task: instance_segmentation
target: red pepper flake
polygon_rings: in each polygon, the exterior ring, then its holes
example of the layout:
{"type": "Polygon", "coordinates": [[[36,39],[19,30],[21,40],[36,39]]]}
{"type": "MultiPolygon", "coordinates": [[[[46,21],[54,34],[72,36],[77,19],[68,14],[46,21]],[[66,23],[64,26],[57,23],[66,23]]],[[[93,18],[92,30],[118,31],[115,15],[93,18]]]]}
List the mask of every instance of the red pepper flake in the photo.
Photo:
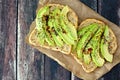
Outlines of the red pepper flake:
{"type": "Polygon", "coordinates": [[[93,49],[92,48],[88,48],[87,53],[85,54],[90,54],[91,53],[93,49]]]}
{"type": "Polygon", "coordinates": [[[90,51],[94,50],[92,48],[88,48],[88,51],[92,52],[90,51]]]}

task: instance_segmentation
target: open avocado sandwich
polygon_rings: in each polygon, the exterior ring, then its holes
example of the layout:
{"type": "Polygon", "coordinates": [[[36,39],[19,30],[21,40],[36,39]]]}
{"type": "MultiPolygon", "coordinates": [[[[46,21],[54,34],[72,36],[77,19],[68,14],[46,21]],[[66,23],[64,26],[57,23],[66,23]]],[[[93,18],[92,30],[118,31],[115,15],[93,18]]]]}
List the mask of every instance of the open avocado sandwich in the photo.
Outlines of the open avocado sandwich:
{"type": "Polygon", "coordinates": [[[113,54],[114,54],[117,48],[117,43],[116,38],[113,32],[109,27],[108,25],[101,21],[94,19],[87,19],[81,22],[79,26],[78,25],[78,18],[76,14],[70,7],[58,4],[47,4],[38,10],[35,21],[36,23],[36,27],[31,31],[29,36],[28,39],[29,43],[34,46],[38,46],[42,47],[56,51],[58,51],[66,55],[71,55],[78,63],[82,65],[83,69],[88,73],[94,71],[97,67],[101,67],[103,66],[105,62],[112,62],[113,58],[113,54]]]}
{"type": "Polygon", "coordinates": [[[114,34],[110,28],[106,24],[101,21],[94,19],[87,19],[81,23],[80,26],[80,30],[79,28],[77,32],[78,34],[78,41],[76,47],[76,48],[72,53],[72,54],[77,62],[81,64],[83,68],[86,72],[90,72],[94,71],[97,67],[102,67],[104,65],[105,61],[112,62],[113,58],[113,54],[116,50],[117,46],[116,38],[114,34]]]}
{"type": "Polygon", "coordinates": [[[78,20],[77,16],[74,11],[67,6],[65,6],[57,4],[50,4],[46,5],[39,10],[37,14],[36,21],[36,26],[29,37],[29,41],[32,45],[39,46],[54,50],[59,51],[63,53],[68,54],[71,52],[71,47],[77,40],[77,33],[76,29],[78,25],[78,20]]]}

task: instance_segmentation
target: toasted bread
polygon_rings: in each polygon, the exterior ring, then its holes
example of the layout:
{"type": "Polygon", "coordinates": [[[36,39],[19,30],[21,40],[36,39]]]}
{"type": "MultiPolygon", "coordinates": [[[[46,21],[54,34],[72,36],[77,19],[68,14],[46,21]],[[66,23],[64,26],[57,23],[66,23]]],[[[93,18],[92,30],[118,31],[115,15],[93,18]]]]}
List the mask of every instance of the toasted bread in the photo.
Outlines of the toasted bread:
{"type": "MultiPolygon", "coordinates": [[[[64,44],[62,47],[59,47],[55,45],[56,46],[51,46],[46,42],[45,41],[44,45],[42,45],[40,44],[38,39],[37,38],[38,31],[36,27],[30,32],[29,38],[28,36],[29,40],[29,43],[34,46],[38,46],[43,47],[49,49],[56,50],[54,51],[59,51],[65,54],[70,54],[71,50],[71,45],[64,44]]],[[[72,9],[68,7],[69,8],[69,12],[67,18],[68,16],[68,20],[74,25],[75,29],[78,27],[78,18],[76,14],[72,9]]],[[[60,8],[61,10],[64,6],[65,5],[55,4],[47,4],[48,7],[49,5],[50,9],[50,10],[54,9],[56,6],[60,8]]],[[[44,7],[40,8],[41,9],[44,7]]],[[[45,6],[46,6],[47,5],[45,5],[45,6]]]]}
{"type": "MultiPolygon", "coordinates": [[[[87,73],[89,73],[93,71],[98,67],[95,65],[95,63],[91,60],[91,62],[89,64],[85,64],[84,61],[82,61],[77,58],[77,53],[75,51],[71,53],[73,55],[74,58],[78,63],[81,64],[83,68],[87,73]]],[[[109,46],[111,46],[111,48],[109,49],[110,54],[112,54],[115,53],[116,50],[117,49],[117,41],[116,41],[116,38],[113,32],[109,27],[109,32],[111,33],[109,34],[110,35],[110,39],[111,40],[109,46]],[[110,50],[110,49],[112,49],[110,50]]],[[[85,20],[80,24],[79,29],[80,29],[88,25],[90,25],[91,23],[96,23],[100,25],[105,26],[105,23],[101,21],[95,19],[87,19],[85,20]]]]}

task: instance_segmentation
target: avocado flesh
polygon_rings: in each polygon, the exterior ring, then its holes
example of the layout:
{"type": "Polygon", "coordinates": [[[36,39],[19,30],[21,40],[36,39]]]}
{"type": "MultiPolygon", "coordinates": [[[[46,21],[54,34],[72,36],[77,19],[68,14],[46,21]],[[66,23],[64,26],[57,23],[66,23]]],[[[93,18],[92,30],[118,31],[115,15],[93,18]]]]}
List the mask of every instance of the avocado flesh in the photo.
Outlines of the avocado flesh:
{"type": "Polygon", "coordinates": [[[52,34],[52,36],[55,42],[58,47],[62,47],[64,45],[63,42],[60,37],[55,35],[56,34],[52,34]]]}
{"type": "Polygon", "coordinates": [[[38,13],[36,19],[36,25],[37,29],[39,32],[43,32],[45,34],[44,38],[40,35],[39,34],[39,39],[41,42],[39,43],[43,44],[46,41],[49,45],[54,46],[55,44],[60,47],[62,47],[64,42],[69,45],[74,45],[75,41],[76,39],[77,41],[77,32],[74,25],[70,22],[69,22],[67,18],[67,14],[69,10],[68,7],[63,7],[63,8],[61,11],[59,7],[55,7],[55,9],[54,10],[50,12],[50,10],[49,6],[46,6],[44,7],[38,11],[38,13]],[[44,16],[45,17],[48,16],[48,20],[46,20],[44,20],[44,16]],[[50,19],[51,19],[55,22],[51,23],[49,20],[50,19]],[[54,28],[54,31],[52,31],[52,29],[47,28],[49,27],[52,28],[50,27],[54,28]],[[49,23],[53,25],[50,26],[48,25],[49,23]],[[60,17],[63,16],[62,18],[60,17]],[[65,11],[66,10],[68,11],[65,11]],[[72,28],[69,28],[70,27],[72,28]]]}
{"type": "Polygon", "coordinates": [[[36,26],[38,31],[39,29],[39,32],[42,28],[44,24],[43,22],[42,24],[43,19],[42,21],[43,14],[44,15],[48,14],[47,15],[49,14],[49,8],[50,7],[46,6],[44,7],[38,11],[36,18],[36,26]]]}
{"type": "Polygon", "coordinates": [[[65,32],[66,30],[67,35],[70,39],[74,41],[75,40],[71,34],[72,32],[68,29],[67,24],[66,26],[62,19],[61,18],[61,26],[64,30],[65,32]]]}
{"type": "Polygon", "coordinates": [[[82,59],[83,55],[84,54],[82,54],[85,47],[88,42],[97,30],[98,29],[98,25],[96,24],[90,24],[92,25],[88,25],[88,28],[90,26],[91,27],[90,30],[85,33],[80,39],[77,44],[78,44],[77,47],[77,57],[80,59],[82,59]]]}
{"type": "MultiPolygon", "coordinates": [[[[55,30],[62,39],[66,44],[70,45],[74,44],[74,40],[71,40],[70,36],[69,38],[69,34],[65,28],[64,30],[60,23],[60,16],[54,16],[54,21],[55,27],[54,25],[55,30]],[[65,32],[65,33],[64,34],[64,32],[65,32]]],[[[56,9],[55,13],[56,12],[58,12],[58,14],[59,14],[58,10],[60,9],[56,9]]]]}
{"type": "Polygon", "coordinates": [[[45,30],[46,37],[47,38],[45,38],[47,42],[50,46],[54,46],[55,45],[54,42],[50,36],[52,36],[46,31],[45,30]]]}
{"type": "Polygon", "coordinates": [[[83,54],[84,62],[85,64],[89,64],[91,62],[91,58],[90,54],[83,54]]]}
{"type": "MultiPolygon", "coordinates": [[[[47,31],[47,27],[46,26],[47,26],[46,23],[48,22],[46,20],[45,21],[43,17],[45,17],[43,15],[47,16],[46,15],[49,15],[49,7],[48,6],[46,6],[39,11],[36,18],[36,26],[37,26],[38,31],[43,31],[43,33],[45,34],[45,38],[41,38],[41,39],[45,39],[46,41],[50,46],[54,46],[54,41],[52,39],[49,32],[47,31]],[[43,18],[43,19],[42,18],[43,18]]],[[[41,37],[41,36],[40,37],[41,37]]],[[[43,40],[42,41],[43,41],[43,40]]]]}
{"type": "MultiPolygon", "coordinates": [[[[50,32],[52,33],[51,34],[57,46],[62,47],[63,46],[63,42],[60,37],[55,33],[58,33],[54,30],[50,32]]],[[[51,18],[48,22],[48,26],[50,26],[52,30],[53,26],[55,26],[54,24],[54,20],[52,19],[51,18]]]]}
{"type": "MultiPolygon", "coordinates": [[[[85,48],[83,54],[83,56],[84,60],[83,60],[85,64],[90,64],[91,60],[92,62],[91,53],[92,49],[91,46],[92,46],[88,41],[88,43],[85,48]]],[[[86,33],[86,31],[87,31],[92,27],[90,26],[88,27],[84,27],[79,31],[78,32],[78,36],[80,37],[86,33]]]]}
{"type": "Polygon", "coordinates": [[[70,36],[69,37],[74,40],[77,40],[77,32],[74,25],[68,20],[68,18],[67,14],[69,13],[69,9],[68,6],[66,6],[62,9],[60,18],[61,24],[63,29],[67,31],[68,34],[69,32],[70,36]]]}
{"type": "MultiPolygon", "coordinates": [[[[70,34],[72,32],[67,29],[70,29],[66,27],[69,27],[64,23],[64,19],[61,18],[61,13],[59,9],[60,8],[56,8],[53,12],[53,14],[55,21],[54,22],[56,26],[54,26],[56,31],[66,44],[71,45],[73,45],[75,43],[73,38],[72,38],[70,34]],[[56,16],[56,14],[57,14],[57,15],[56,16]]],[[[77,33],[76,32],[76,34],[77,34],[77,33]]]]}
{"type": "Polygon", "coordinates": [[[92,27],[90,26],[86,26],[84,27],[79,30],[78,31],[78,38],[80,38],[92,27]]]}
{"type": "Polygon", "coordinates": [[[62,30],[58,24],[56,24],[57,22],[55,19],[55,23],[56,27],[55,28],[54,26],[55,30],[62,39],[66,44],[70,45],[74,44],[74,41],[69,38],[68,35],[69,34],[62,33],[62,30]]]}
{"type": "Polygon", "coordinates": [[[109,38],[109,29],[107,25],[105,28],[105,30],[102,38],[101,45],[101,52],[102,56],[107,60],[105,61],[112,62],[113,58],[113,55],[109,53],[108,46],[108,42],[110,41],[109,38]],[[104,38],[103,39],[103,37],[104,37],[104,38]]]}
{"type": "Polygon", "coordinates": [[[37,33],[38,40],[41,45],[44,45],[45,39],[44,40],[45,36],[45,35],[43,31],[37,33]]]}
{"type": "Polygon", "coordinates": [[[105,61],[104,60],[100,55],[100,43],[102,34],[104,30],[104,28],[105,27],[101,26],[91,40],[90,43],[92,46],[91,48],[93,49],[91,53],[92,59],[96,66],[100,67],[103,66],[103,65],[105,61]]]}
{"type": "MultiPolygon", "coordinates": [[[[78,40],[91,28],[91,26],[84,26],[84,27],[78,30],[77,32],[78,40]]],[[[75,43],[72,48],[73,53],[76,49],[77,45],[77,44],[78,43],[75,43]]]]}
{"type": "MultiPolygon", "coordinates": [[[[37,34],[38,40],[41,45],[44,45],[45,39],[45,33],[43,27],[42,19],[41,18],[43,15],[44,14],[47,12],[48,8],[49,7],[44,7],[46,8],[42,8],[38,13],[36,19],[36,27],[38,31],[37,34]]],[[[44,25],[45,25],[45,24],[44,23],[44,25]]]]}
{"type": "Polygon", "coordinates": [[[92,60],[91,55],[92,50],[92,46],[88,41],[88,43],[85,48],[83,54],[84,60],[83,60],[85,64],[89,64],[92,60]]]}

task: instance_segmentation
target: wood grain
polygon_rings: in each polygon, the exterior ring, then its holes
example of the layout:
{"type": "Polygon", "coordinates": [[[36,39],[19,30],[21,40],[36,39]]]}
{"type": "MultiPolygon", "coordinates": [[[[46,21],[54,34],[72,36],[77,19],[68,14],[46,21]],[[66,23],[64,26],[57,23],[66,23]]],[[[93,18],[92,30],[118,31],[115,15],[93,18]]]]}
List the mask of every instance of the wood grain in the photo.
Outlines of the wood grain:
{"type": "Polygon", "coordinates": [[[44,80],[44,55],[39,52],[36,50],[27,45],[25,41],[25,37],[29,30],[29,27],[31,23],[35,18],[36,8],[37,8],[38,0],[19,0],[18,7],[18,34],[17,38],[18,40],[18,47],[17,54],[18,52],[17,59],[18,59],[17,62],[17,69],[18,73],[17,76],[17,80],[44,80]]]}
{"type": "Polygon", "coordinates": [[[109,20],[114,23],[118,25],[119,25],[120,17],[120,10],[119,12],[120,8],[120,0],[114,0],[110,1],[104,0],[99,0],[98,5],[98,11],[100,15],[101,13],[101,15],[109,20]],[[118,17],[118,15],[119,15],[119,16],[118,17]]]}
{"type": "Polygon", "coordinates": [[[57,63],[51,59],[46,56],[45,57],[45,80],[70,80],[71,79],[70,76],[70,72],[65,69],[57,63]]]}
{"type": "Polygon", "coordinates": [[[97,11],[97,0],[79,0],[82,2],[87,6],[94,10],[95,11],[97,11]]]}
{"type": "MultiPolygon", "coordinates": [[[[37,6],[39,0],[0,0],[0,80],[44,80],[81,80],[68,71],[62,67],[56,62],[44,55],[40,52],[38,50],[34,49],[25,43],[25,37],[29,30],[30,26],[30,25],[35,18],[36,16],[35,14],[37,6]]],[[[79,0],[109,20],[116,24],[120,26],[120,0],[110,0],[112,1],[106,0],[79,0]]],[[[118,64],[108,73],[101,77],[99,80],[119,80],[120,78],[120,64],[118,64]]]]}
{"type": "Polygon", "coordinates": [[[18,0],[0,0],[0,80],[16,80],[16,29],[17,23],[16,25],[17,17],[17,5],[16,1],[18,0]]]}

